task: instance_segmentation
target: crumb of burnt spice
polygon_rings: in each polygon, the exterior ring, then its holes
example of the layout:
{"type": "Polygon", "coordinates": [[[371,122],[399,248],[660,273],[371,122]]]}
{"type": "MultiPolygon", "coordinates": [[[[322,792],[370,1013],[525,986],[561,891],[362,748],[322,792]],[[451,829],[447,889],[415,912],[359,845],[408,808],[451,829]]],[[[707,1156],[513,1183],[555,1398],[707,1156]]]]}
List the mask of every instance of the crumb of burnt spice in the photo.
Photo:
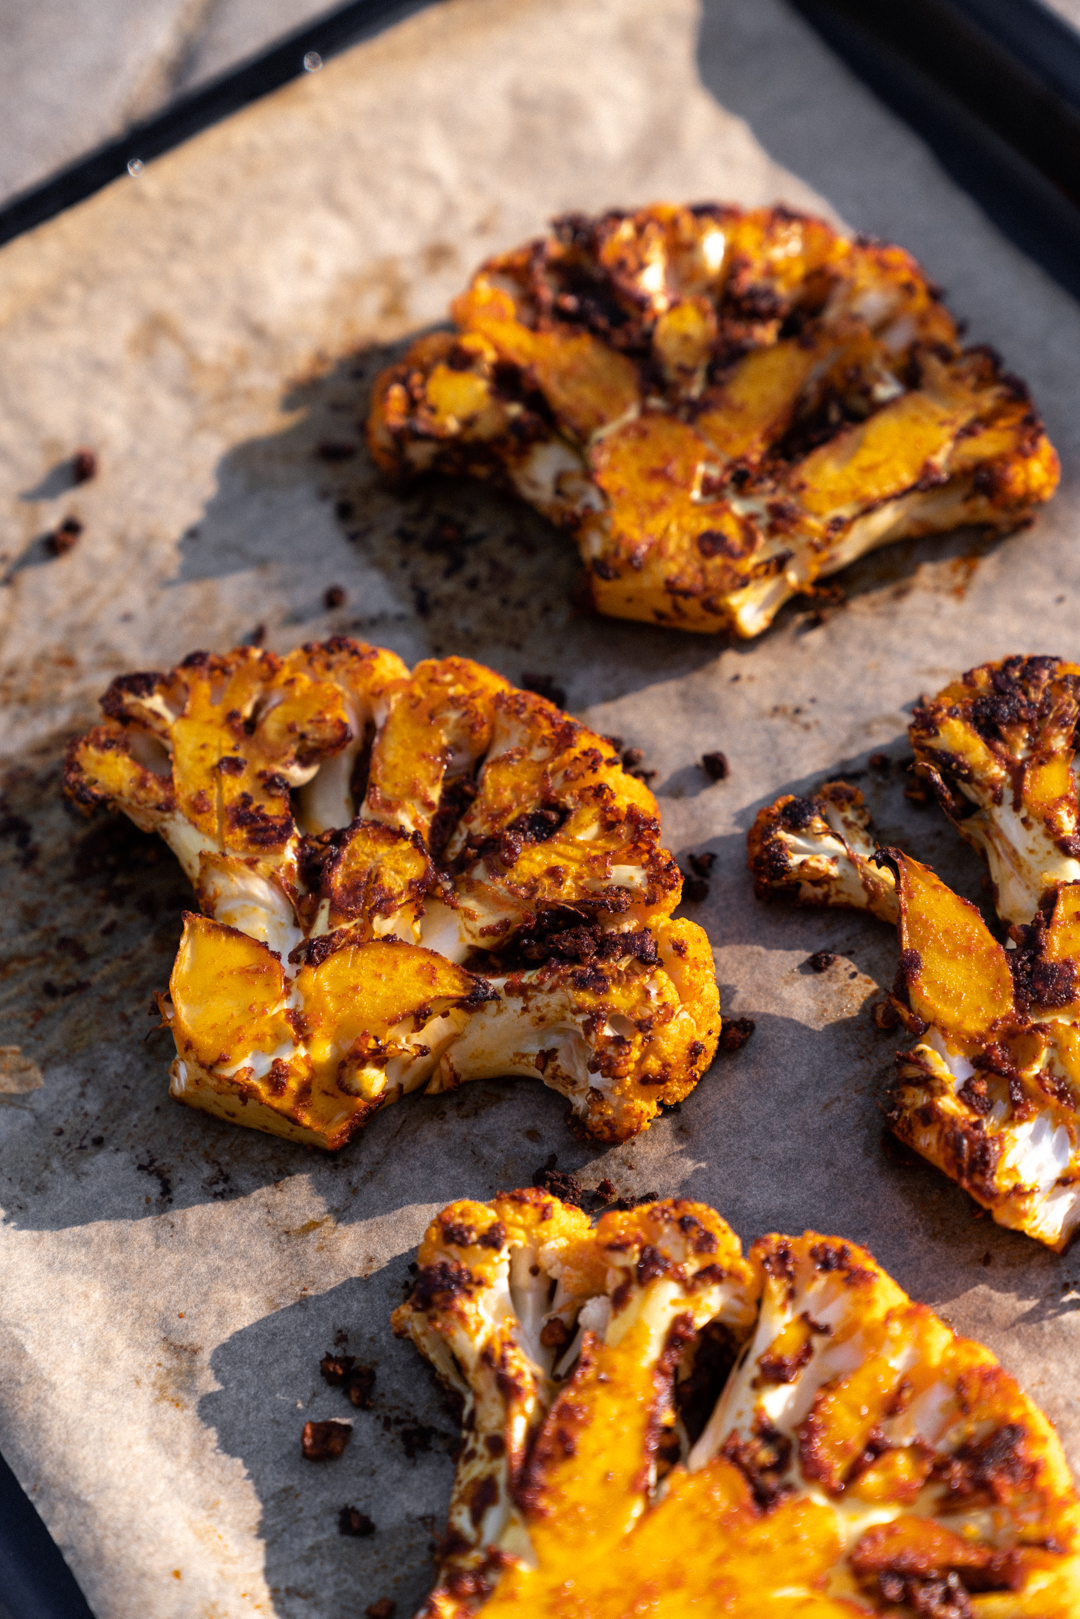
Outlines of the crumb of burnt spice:
{"type": "Polygon", "coordinates": [[[98,459],[95,451],[91,448],[83,446],[76,449],[72,462],[72,474],[75,484],[83,484],[93,479],[98,471],[98,459]]]}
{"type": "Polygon", "coordinates": [[[366,1619],[393,1619],[396,1612],[396,1604],[391,1598],[382,1598],[368,1606],[365,1611],[366,1619]]]}
{"type": "Polygon", "coordinates": [[[554,677],[548,674],[527,671],[522,673],[519,686],[524,690],[540,696],[563,710],[566,705],[566,693],[564,688],[556,683],[554,677]]]}
{"type": "Polygon", "coordinates": [[[805,964],[816,973],[825,973],[836,961],[838,957],[835,953],[822,949],[808,957],[805,964]]]}
{"type": "Polygon", "coordinates": [[[642,749],[635,747],[625,748],[621,753],[621,763],[628,774],[634,778],[643,781],[647,786],[656,776],[658,771],[644,767],[644,753],[642,749]]]}
{"type": "Polygon", "coordinates": [[[557,1154],[551,1153],[545,1164],[534,1172],[532,1184],[543,1191],[547,1191],[564,1202],[581,1208],[586,1194],[584,1186],[578,1178],[571,1174],[557,1170],[557,1154]]]}
{"type": "Polygon", "coordinates": [[[432,1425],[416,1423],[403,1427],[400,1431],[399,1436],[408,1460],[415,1460],[419,1453],[431,1451],[432,1441],[437,1435],[437,1431],[432,1425]]]}
{"type": "Polygon", "coordinates": [[[375,1532],[376,1526],[370,1517],[352,1505],[346,1505],[341,1508],[339,1516],[339,1532],[343,1535],[364,1538],[372,1536],[375,1532]]]}
{"type": "Polygon", "coordinates": [[[701,878],[709,878],[717,856],[714,852],[708,851],[700,854],[689,853],[687,858],[693,872],[701,878]]]}
{"type": "Polygon", "coordinates": [[[875,752],[870,755],[868,761],[870,768],[879,771],[886,772],[890,770],[892,762],[891,758],[887,753],[881,752],[875,752]]]}
{"type": "Polygon", "coordinates": [[[608,1177],[603,1177],[594,1189],[586,1188],[575,1175],[557,1170],[557,1155],[552,1153],[545,1164],[535,1171],[532,1184],[591,1215],[609,1211],[629,1210],[641,1204],[657,1200],[660,1195],[658,1191],[646,1191],[640,1194],[617,1195],[619,1189],[608,1177]]]}
{"type": "Polygon", "coordinates": [[[352,1405],[358,1409],[371,1410],[373,1402],[373,1389],[376,1378],[376,1369],[368,1365],[357,1365],[355,1356],[330,1352],[320,1362],[320,1374],[330,1386],[342,1388],[352,1405]]]}
{"type": "Polygon", "coordinates": [[[333,1419],[325,1421],[305,1423],[302,1433],[302,1453],[304,1458],[310,1461],[323,1461],[341,1457],[352,1436],[351,1424],[333,1419]]]}
{"type": "Polygon", "coordinates": [[[267,630],[265,623],[258,623],[252,631],[250,638],[250,644],[256,647],[261,647],[265,641],[267,630]]]}
{"type": "Polygon", "coordinates": [[[327,610],[332,610],[344,606],[346,599],[346,593],[343,587],[339,585],[331,585],[324,591],[324,605],[327,610]]]}
{"type": "Polygon", "coordinates": [[[753,1019],[747,1018],[723,1020],[718,1049],[726,1053],[734,1053],[741,1049],[755,1032],[756,1025],[753,1019]]]}
{"type": "Polygon", "coordinates": [[[46,536],[45,544],[48,551],[55,557],[63,556],[74,548],[84,530],[84,525],[81,520],[74,516],[68,516],[61,523],[56,530],[46,536]]]}
{"type": "Polygon", "coordinates": [[[702,769],[712,781],[719,781],[727,778],[729,774],[729,763],[725,754],[715,750],[701,756],[700,763],[702,769]]]}

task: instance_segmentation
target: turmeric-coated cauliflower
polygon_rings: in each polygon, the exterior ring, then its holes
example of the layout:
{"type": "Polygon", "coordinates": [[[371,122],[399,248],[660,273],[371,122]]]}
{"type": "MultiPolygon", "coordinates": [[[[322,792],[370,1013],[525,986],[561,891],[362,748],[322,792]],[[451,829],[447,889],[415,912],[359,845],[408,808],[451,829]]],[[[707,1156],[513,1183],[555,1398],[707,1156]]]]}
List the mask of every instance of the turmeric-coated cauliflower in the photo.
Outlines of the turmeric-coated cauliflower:
{"type": "Polygon", "coordinates": [[[815,829],[839,793],[860,797],[841,783],[830,783],[818,799],[781,798],[760,812],[749,839],[750,863],[759,896],[790,895],[804,904],[849,905],[898,923],[901,957],[890,1008],[919,1043],[899,1055],[889,1123],[898,1136],[961,1184],[1000,1224],[1022,1230],[1060,1252],[1080,1223],[1080,847],[1074,758],[1080,667],[1051,657],[1013,657],[972,670],[916,709],[910,732],[918,773],[929,780],[958,831],[984,855],[1007,940],[1001,944],[973,905],[955,894],[929,868],[895,848],[874,852],[869,822],[862,814],[860,839],[833,837],[832,868],[821,864],[827,837],[815,829]]]}
{"type": "Polygon", "coordinates": [[[660,206],[556,219],[552,234],[484,263],[452,310],[457,329],[425,335],[376,382],[367,430],[374,459],[394,479],[432,471],[496,479],[574,534],[601,612],[703,632],[761,633],[787,599],[880,545],[973,523],[1008,531],[1055,491],[1060,466],[1025,388],[987,348],[960,349],[956,325],[915,261],[900,248],[841,236],[823,221],[780,207],[743,211],[729,205],[660,206]]]}
{"type": "Polygon", "coordinates": [[[395,654],[338,637],[286,655],[241,648],[222,656],[196,653],[170,673],[121,676],[102,699],[107,720],[70,746],[65,789],[84,808],[107,802],[168,841],[195,887],[203,915],[188,914],[163,1011],[175,1037],[172,1095],[227,1119],[330,1148],[344,1144],[374,1111],[412,1090],[443,1091],[471,1078],[527,1073],[568,1096],[584,1129],[602,1140],[624,1140],[693,1088],[715,1053],[721,1023],[711,952],[703,930],[671,915],[681,896],[681,873],[661,843],[657,805],[646,785],[626,773],[610,744],[543,700],[468,659],[427,660],[410,673],[395,654]]]}
{"type": "Polygon", "coordinates": [[[903,1619],[1071,1619],[1080,1609],[1080,1507],[1053,1427],[984,1347],[956,1336],[929,1308],[912,1302],[864,1250],[835,1237],[766,1235],[743,1257],[737,1237],[711,1208],[675,1198],[602,1215],[597,1225],[544,1192],[532,1188],[443,1209],[424,1236],[413,1292],[392,1318],[463,1401],[463,1441],[434,1588],[417,1619],[530,1614],[530,1619],[681,1619],[691,1611],[747,1619],[856,1619],[861,1614],[903,1619]]]}

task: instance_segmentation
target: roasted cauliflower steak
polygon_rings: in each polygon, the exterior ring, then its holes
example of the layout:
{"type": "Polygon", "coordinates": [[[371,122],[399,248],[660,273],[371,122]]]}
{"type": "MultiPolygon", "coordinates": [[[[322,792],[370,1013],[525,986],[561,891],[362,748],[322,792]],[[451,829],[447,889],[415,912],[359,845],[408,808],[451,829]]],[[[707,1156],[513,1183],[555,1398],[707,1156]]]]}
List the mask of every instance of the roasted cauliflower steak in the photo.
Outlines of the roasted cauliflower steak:
{"type": "Polygon", "coordinates": [[[890,1006],[918,1043],[900,1054],[889,1119],[894,1133],[964,1187],[1000,1224],[1023,1231],[1061,1252],[1080,1223],[1080,850],[1075,754],[1080,708],[1080,667],[1052,657],[1011,657],[970,671],[916,708],[910,731],[917,773],[927,780],[956,828],[984,857],[1004,940],[1000,942],[974,905],[954,894],[931,869],[896,848],[877,851],[859,793],[842,783],[830,783],[811,799],[786,795],[760,812],[749,838],[750,864],[759,897],[862,908],[898,924],[901,957],[890,1006]],[[858,815],[839,825],[837,795],[859,805],[858,815]]]}
{"type": "Polygon", "coordinates": [[[961,349],[955,323],[916,262],[899,247],[841,235],[824,221],[779,207],[743,211],[731,205],[657,205],[631,212],[563,216],[548,235],[486,262],[451,309],[456,329],[424,335],[376,381],[368,422],[369,446],[378,465],[396,481],[427,472],[493,478],[570,532],[581,551],[595,605],[602,613],[692,630],[754,637],[767,627],[783,603],[877,546],[970,524],[1012,530],[1056,488],[1060,466],[1024,386],[985,348],[961,349]]]}
{"type": "Polygon", "coordinates": [[[473,1078],[531,1074],[569,1098],[582,1129],[601,1140],[625,1140],[690,1092],[713,1058],[721,1025],[710,945],[700,927],[672,915],[682,893],[679,869],[662,845],[657,802],[606,741],[547,702],[467,659],[427,660],[410,672],[394,653],[338,638],[281,656],[245,646],[222,656],[195,653],[170,673],[139,673],[115,679],[102,701],[105,722],[71,744],[65,791],[81,807],[109,804],[170,844],[195,888],[201,913],[189,913],[162,1009],[176,1042],[172,1095],[220,1117],[330,1149],[344,1145],[373,1112],[413,1090],[443,1091],[473,1078]]]}
{"type": "Polygon", "coordinates": [[[535,1188],[444,1208],[426,1232],[412,1293],[392,1319],[463,1402],[462,1442],[435,1586],[417,1618],[623,1619],[632,1613],[677,1619],[692,1611],[749,1619],[857,1619],[862,1614],[950,1619],[1071,1619],[1080,1609],[1080,1508],[1054,1428],[984,1347],[959,1337],[927,1307],[911,1301],[864,1250],[833,1236],[764,1236],[743,1256],[738,1238],[710,1207],[673,1198],[603,1215],[594,1227],[580,1211],[535,1188]]]}

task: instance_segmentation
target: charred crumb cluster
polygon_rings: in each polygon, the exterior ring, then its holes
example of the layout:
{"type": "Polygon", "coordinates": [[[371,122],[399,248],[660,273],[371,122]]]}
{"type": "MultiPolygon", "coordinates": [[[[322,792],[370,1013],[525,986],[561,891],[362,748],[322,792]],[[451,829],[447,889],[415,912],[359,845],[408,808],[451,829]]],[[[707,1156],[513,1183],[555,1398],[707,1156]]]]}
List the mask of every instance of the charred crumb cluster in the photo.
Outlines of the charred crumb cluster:
{"type": "Polygon", "coordinates": [[[561,217],[547,236],[484,264],[452,308],[457,330],[424,335],[376,380],[367,434],[375,461],[395,482],[432,473],[485,480],[515,492],[574,536],[595,604],[603,613],[691,630],[756,636],[793,594],[809,594],[819,623],[838,598],[824,578],[881,543],[976,523],[1001,532],[1015,529],[1055,489],[1059,465],[1025,389],[987,348],[962,349],[956,324],[914,260],[900,249],[863,238],[845,239],[824,222],[781,207],[748,211],[705,203],[561,217]]]}
{"type": "Polygon", "coordinates": [[[686,858],[690,868],[690,873],[684,873],[683,894],[684,900],[691,903],[700,903],[708,898],[710,890],[709,880],[716,858],[715,853],[708,851],[699,854],[689,853],[686,858]]]}
{"type": "Polygon", "coordinates": [[[581,1209],[590,1216],[613,1210],[625,1210],[656,1200],[659,1194],[653,1191],[638,1195],[620,1194],[615,1184],[606,1177],[601,1179],[595,1188],[588,1188],[572,1173],[558,1170],[558,1154],[551,1153],[543,1166],[535,1170],[532,1186],[551,1193],[564,1203],[581,1209]]]}
{"type": "Polygon", "coordinates": [[[604,1211],[596,1223],[546,1184],[444,1209],[426,1233],[410,1297],[393,1315],[395,1333],[411,1340],[466,1402],[463,1437],[435,1586],[424,1612],[467,1619],[492,1599],[500,1611],[555,1612],[570,1588],[582,1612],[613,1613],[671,1600],[707,1607],[719,1588],[739,1614],[778,1601],[819,1605],[823,1588],[862,1611],[891,1615],[900,1601],[927,1619],[973,1619],[983,1593],[999,1593],[1010,1615],[1071,1616],[1080,1601],[1080,1506],[1052,1426],[984,1348],[958,1337],[928,1309],[911,1302],[866,1251],[835,1237],[768,1235],[743,1256],[736,1237],[713,1210],[678,1199],[604,1211]]]}
{"type": "MultiPolygon", "coordinates": [[[[1010,658],[972,670],[916,707],[910,732],[919,789],[932,794],[958,832],[984,858],[996,916],[992,927],[930,869],[897,848],[878,848],[860,792],[845,782],[827,783],[812,800],[786,796],[760,812],[748,842],[758,895],[865,910],[898,926],[901,959],[891,995],[871,1010],[876,1027],[891,1033],[902,1026],[917,1042],[899,1053],[888,1121],[898,1137],[959,1183],[1000,1224],[1023,1231],[1061,1252],[1080,1223],[1080,1072],[1075,1051],[1080,1012],[1080,824],[1074,768],[1080,724],[1080,666],[1044,656],[1010,658]]],[[[882,775],[896,763],[881,753],[870,758],[870,769],[882,775]]]]}
{"type": "Polygon", "coordinates": [[[203,911],[188,914],[163,1013],[176,1042],[172,1095],[228,1119],[323,1147],[342,1146],[376,1110],[415,1089],[452,1090],[464,1079],[531,1073],[570,1098],[579,1127],[600,1140],[626,1140],[687,1094],[712,1060],[720,1030],[712,955],[702,929],[673,916],[683,879],[661,842],[657,805],[643,780],[638,751],[616,749],[546,701],[467,659],[428,660],[411,674],[394,654],[338,637],[280,657],[247,646],[223,657],[195,653],[170,674],[139,673],[117,679],[102,700],[107,721],[71,746],[65,779],[69,797],[82,808],[111,803],[174,846],[203,911]]]}

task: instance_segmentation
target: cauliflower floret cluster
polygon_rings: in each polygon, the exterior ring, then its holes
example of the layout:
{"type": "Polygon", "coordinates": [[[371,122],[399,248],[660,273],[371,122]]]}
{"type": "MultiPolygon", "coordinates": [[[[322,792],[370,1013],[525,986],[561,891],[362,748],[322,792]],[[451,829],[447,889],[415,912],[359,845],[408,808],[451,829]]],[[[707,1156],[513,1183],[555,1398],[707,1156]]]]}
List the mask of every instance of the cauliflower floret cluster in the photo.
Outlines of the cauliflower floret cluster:
{"type": "Polygon", "coordinates": [[[926,1307],[912,1302],[862,1248],[820,1234],[763,1237],[743,1256],[737,1237],[712,1208],[676,1199],[604,1214],[597,1223],[536,1188],[445,1208],[425,1234],[412,1296],[392,1317],[464,1403],[462,1446],[434,1589],[417,1619],[529,1614],[534,1619],[620,1619],[637,1612],[677,1618],[692,1610],[742,1618],[855,1619],[856,1615],[1069,1619],[1080,1610],[1080,1509],[1058,1440],[1049,1422],[982,1346],[958,1337],[926,1307]]]}
{"type": "Polygon", "coordinates": [[[751,638],[766,628],[785,601],[877,546],[974,522],[1008,531],[1056,488],[1060,466],[1024,386],[985,347],[961,351],[956,325],[915,261],[899,247],[842,237],[823,221],[787,210],[660,204],[639,211],[559,218],[550,235],[486,262],[451,310],[458,330],[426,335],[377,380],[367,430],[377,464],[397,480],[429,471],[496,479],[571,532],[580,548],[597,608],[614,616],[751,638]]]}
{"type": "Polygon", "coordinates": [[[171,1094],[223,1118],[331,1149],[342,1146],[377,1109],[414,1090],[441,1091],[472,1078],[532,1074],[570,1098],[582,1128],[601,1140],[626,1140],[693,1088],[715,1053],[721,1022],[711,952],[703,930],[671,915],[681,897],[681,873],[661,843],[657,805],[647,787],[626,773],[610,744],[543,700],[468,659],[429,660],[410,672],[395,654],[339,638],[282,656],[243,647],[221,657],[197,652],[169,674],[143,673],[117,678],[102,700],[106,722],[71,744],[65,790],[83,808],[108,803],[168,841],[196,890],[202,914],[188,914],[163,1011],[177,1043],[171,1094]]]}
{"type": "Polygon", "coordinates": [[[898,1136],[958,1182],[1003,1225],[1022,1230],[1060,1252],[1080,1223],[1080,848],[1075,755],[1080,709],[1080,667],[1052,657],[1013,657],[974,669],[916,708],[910,732],[918,773],[929,782],[957,830],[984,855],[1006,942],[1000,943],[974,906],[957,896],[927,867],[897,849],[875,850],[860,795],[842,783],[830,783],[816,799],[783,797],[760,813],[749,837],[750,863],[760,897],[787,896],[806,904],[848,905],[898,923],[902,956],[891,1008],[919,1043],[899,1056],[889,1123],[898,1136]],[[841,825],[836,806],[845,796],[858,812],[841,825]]]}

